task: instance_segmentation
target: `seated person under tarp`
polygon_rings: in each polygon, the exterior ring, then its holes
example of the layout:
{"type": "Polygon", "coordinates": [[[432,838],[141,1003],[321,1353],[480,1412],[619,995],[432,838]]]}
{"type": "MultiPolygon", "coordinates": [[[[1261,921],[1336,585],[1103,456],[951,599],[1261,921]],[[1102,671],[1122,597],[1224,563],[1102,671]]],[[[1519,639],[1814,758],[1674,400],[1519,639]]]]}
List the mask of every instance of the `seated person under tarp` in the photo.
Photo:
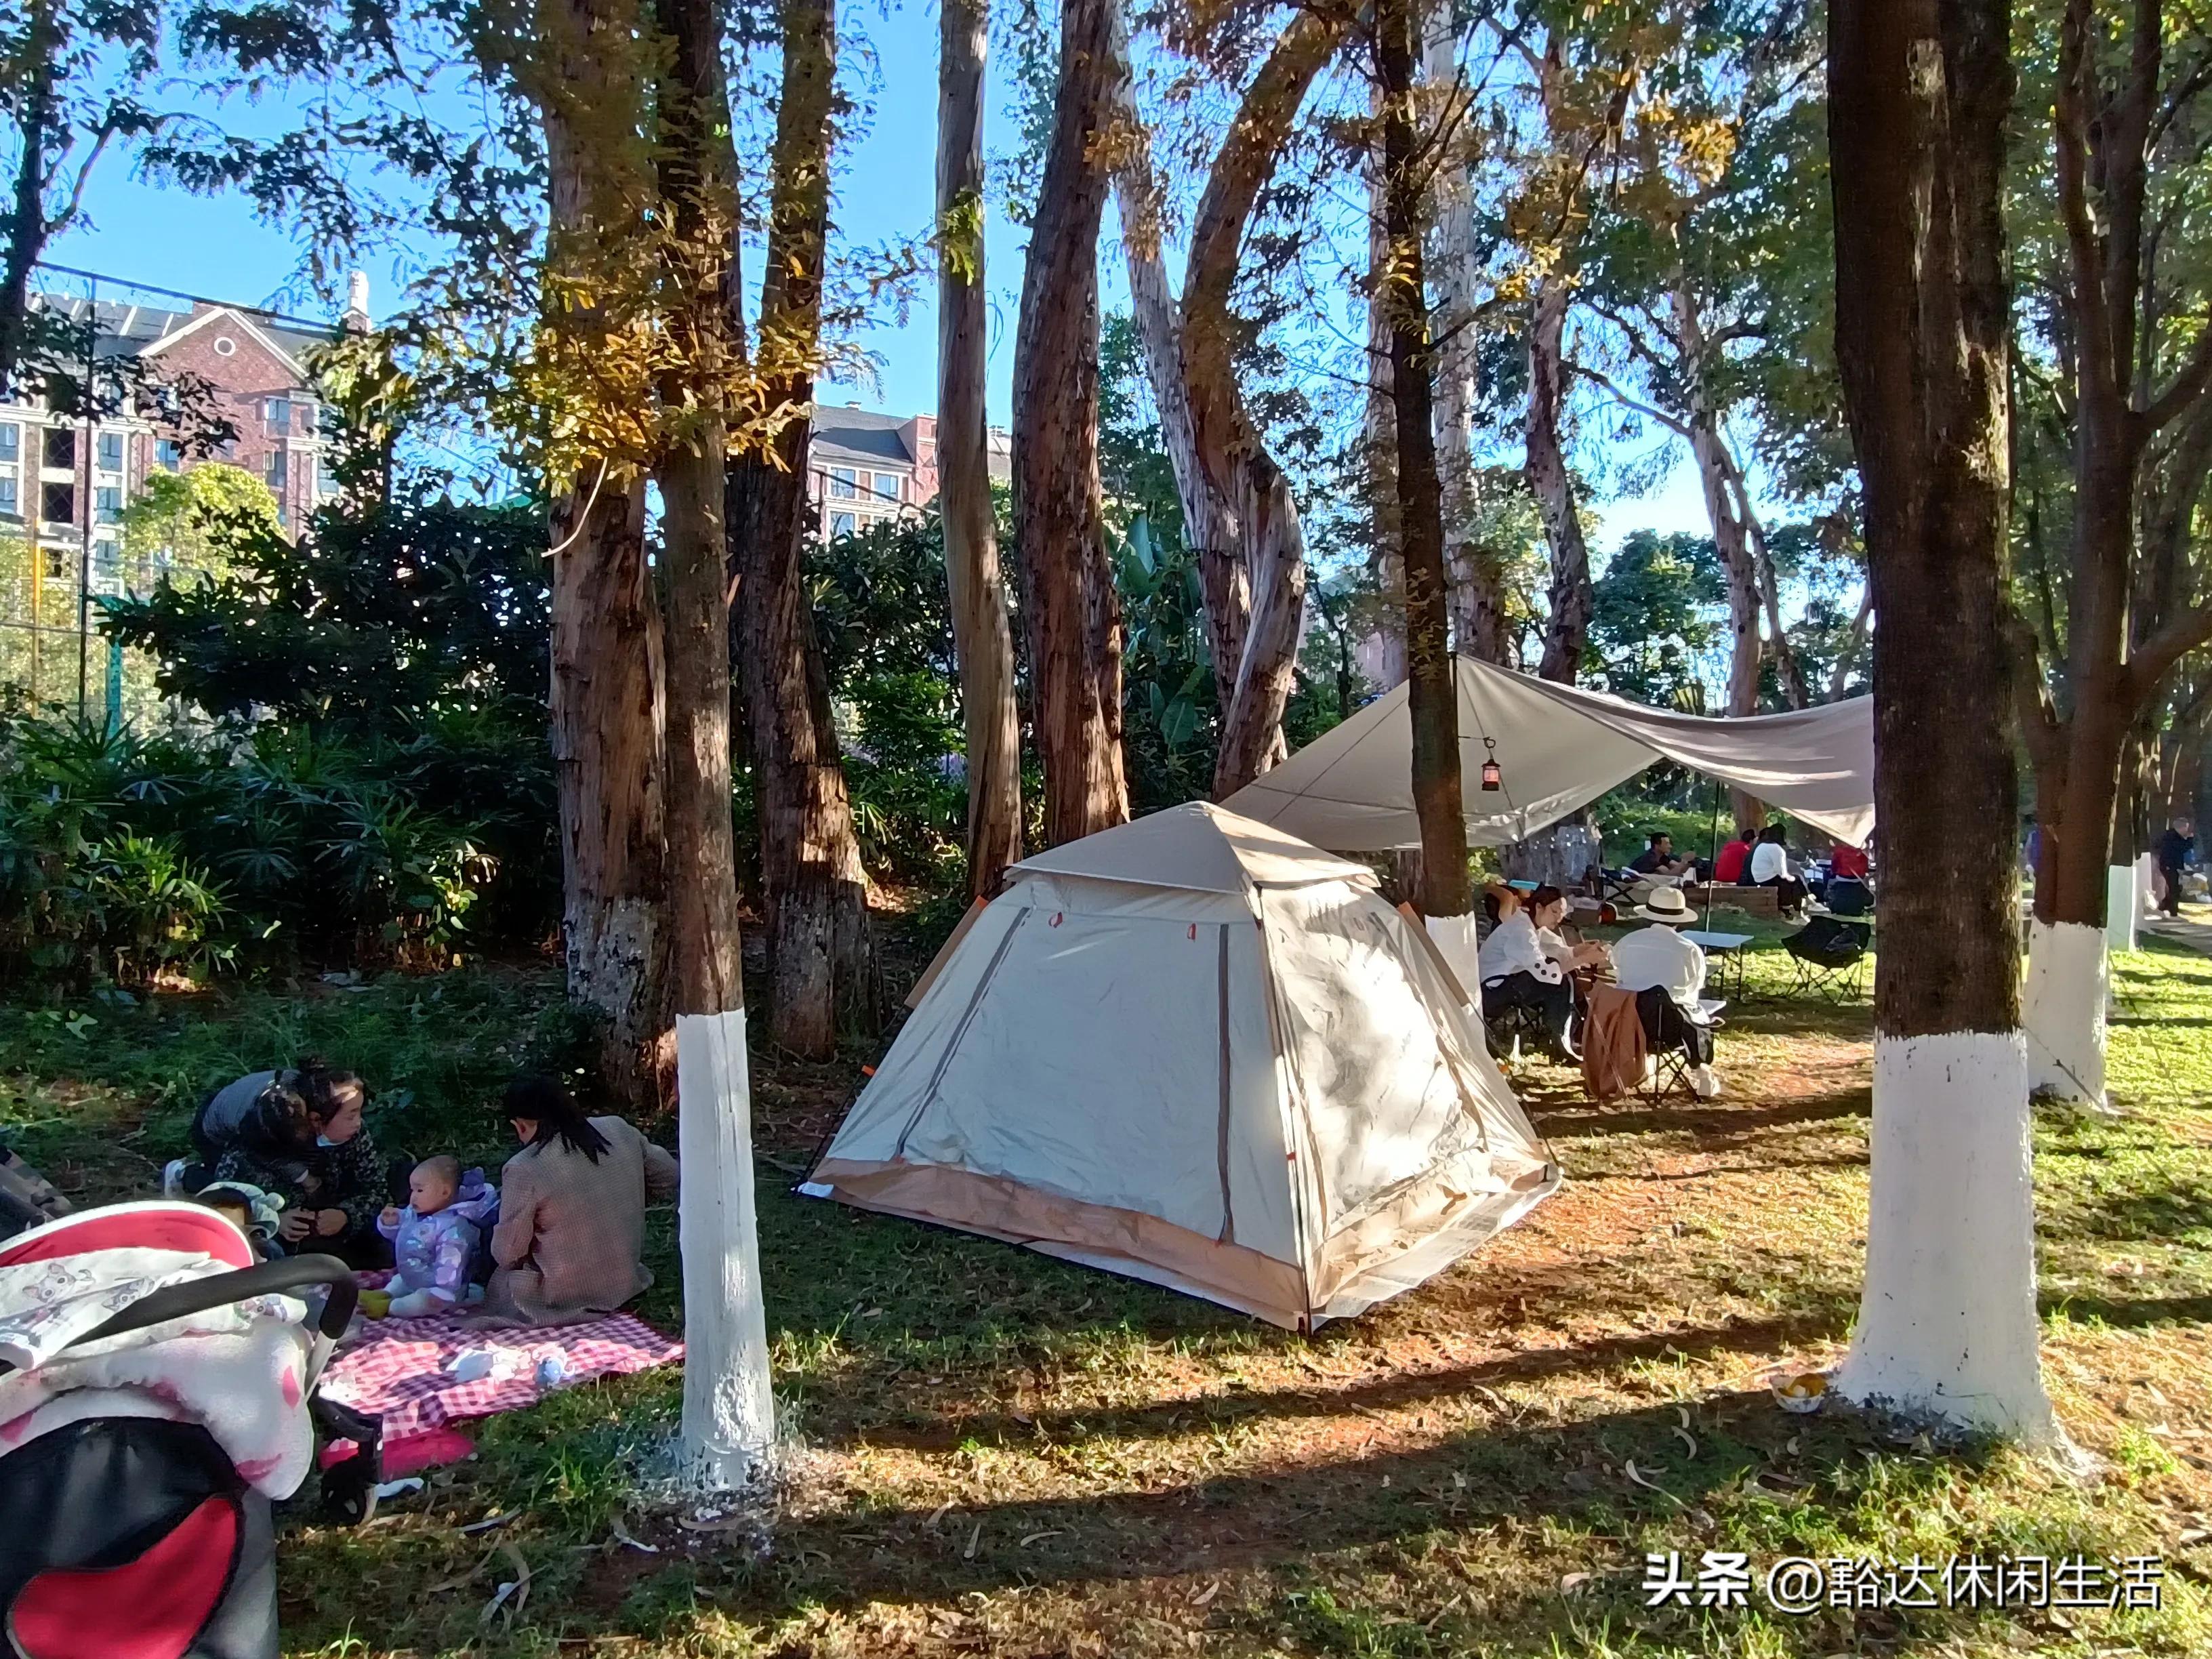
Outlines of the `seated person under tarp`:
{"type": "Polygon", "coordinates": [[[1703,1099],[1719,1094],[1719,1080],[1712,1070],[1713,1036],[1707,1015],[1700,1005],[1706,972],[1705,953],[1697,944],[1680,936],[1680,931],[1697,920],[1679,890],[1660,890],[1632,913],[1650,925],[1622,937],[1613,948],[1616,986],[1626,993],[1664,992],[1663,1000],[1640,999],[1639,1010],[1649,1008],[1655,1018],[1646,1031],[1656,1048],[1680,1048],[1690,1062],[1692,1089],[1703,1099]]]}
{"type": "Polygon", "coordinates": [[[1511,1009],[1524,1008],[1536,1012],[1555,1059],[1572,1057],[1576,998],[1569,971],[1602,961],[1605,947],[1595,945],[1570,945],[1557,930],[1566,915],[1567,901],[1559,889],[1547,884],[1538,887],[1523,905],[1502,916],[1481,945],[1478,957],[1485,1019],[1492,1019],[1511,1009]]]}

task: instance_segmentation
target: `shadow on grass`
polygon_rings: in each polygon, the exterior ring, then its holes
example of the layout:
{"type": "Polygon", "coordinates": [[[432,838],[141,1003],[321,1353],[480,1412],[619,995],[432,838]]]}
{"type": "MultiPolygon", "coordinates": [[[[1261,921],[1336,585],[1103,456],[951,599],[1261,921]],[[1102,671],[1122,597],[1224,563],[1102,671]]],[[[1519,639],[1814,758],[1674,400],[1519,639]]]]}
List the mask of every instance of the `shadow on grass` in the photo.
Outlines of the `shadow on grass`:
{"type": "Polygon", "coordinates": [[[1759,1105],[1734,1105],[1720,1103],[1692,1102],[1653,1109],[1613,1110],[1582,1103],[1554,1110],[1536,1103],[1533,1114],[1540,1132],[1552,1140],[1646,1134],[1690,1133],[1715,1148],[1736,1145],[1765,1130],[1790,1125],[1865,1117],[1870,1113],[1870,1090],[1862,1084],[1850,1089],[1759,1105]]]}
{"type": "Polygon", "coordinates": [[[987,1444],[1030,1441],[1055,1444],[1164,1437],[1200,1426],[1219,1428],[1250,1421],[1322,1419],[1449,1400],[1479,1389],[1538,1382],[1565,1375],[1604,1373],[1639,1362],[1706,1358],[1723,1354],[1778,1353],[1838,1335],[1850,1318],[1848,1307],[1830,1313],[1738,1321],[1708,1328],[1612,1335],[1590,1341],[1529,1349],[1474,1364],[1402,1373],[1346,1386],[1231,1393],[1199,1401],[1178,1400],[1141,1406],[1030,1416],[1004,1412],[950,1413],[922,1425],[878,1425],[850,1438],[872,1445],[945,1450],[971,1441],[987,1444]]]}

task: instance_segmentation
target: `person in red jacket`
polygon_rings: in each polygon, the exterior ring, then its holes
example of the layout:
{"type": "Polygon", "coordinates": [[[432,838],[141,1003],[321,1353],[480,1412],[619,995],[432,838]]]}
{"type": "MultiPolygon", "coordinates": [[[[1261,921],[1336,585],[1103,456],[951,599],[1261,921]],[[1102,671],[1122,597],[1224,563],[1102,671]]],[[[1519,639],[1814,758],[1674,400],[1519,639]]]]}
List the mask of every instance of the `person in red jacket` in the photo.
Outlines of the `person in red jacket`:
{"type": "Polygon", "coordinates": [[[1831,877],[1865,880],[1869,873],[1870,863],[1868,854],[1863,848],[1839,842],[1832,850],[1829,861],[1831,877]]]}
{"type": "Polygon", "coordinates": [[[1713,876],[1714,882],[1722,884],[1742,884],[1751,849],[1756,836],[1756,830],[1743,830],[1720,850],[1717,857],[1713,876]]]}

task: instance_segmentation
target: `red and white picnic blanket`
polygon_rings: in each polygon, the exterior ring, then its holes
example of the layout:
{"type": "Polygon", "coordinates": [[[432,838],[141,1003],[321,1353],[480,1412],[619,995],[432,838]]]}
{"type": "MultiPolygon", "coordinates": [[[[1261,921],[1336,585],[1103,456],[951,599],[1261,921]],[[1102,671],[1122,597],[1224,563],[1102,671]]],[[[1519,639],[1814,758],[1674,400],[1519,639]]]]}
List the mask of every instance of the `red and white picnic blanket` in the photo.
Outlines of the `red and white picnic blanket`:
{"type": "Polygon", "coordinates": [[[684,1346],[627,1314],[609,1315],[586,1322],[549,1328],[502,1330],[469,1326],[462,1314],[374,1322],[332,1361],[320,1384],[322,1393],[339,1403],[381,1417],[387,1449],[394,1442],[440,1431],[465,1420],[524,1408],[537,1403],[549,1389],[610,1376],[629,1374],[681,1359],[684,1346]]]}

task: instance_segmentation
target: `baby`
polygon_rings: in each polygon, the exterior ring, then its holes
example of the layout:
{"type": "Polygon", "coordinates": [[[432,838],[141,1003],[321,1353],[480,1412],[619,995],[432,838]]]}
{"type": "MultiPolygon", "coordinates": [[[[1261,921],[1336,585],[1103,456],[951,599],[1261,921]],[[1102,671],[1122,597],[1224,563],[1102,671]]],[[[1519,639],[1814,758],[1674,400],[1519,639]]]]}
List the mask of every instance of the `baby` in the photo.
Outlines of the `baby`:
{"type": "Polygon", "coordinates": [[[496,1208],[497,1194],[473,1169],[465,1176],[456,1158],[440,1155],[417,1164],[410,1175],[410,1206],[386,1207],[377,1221],[378,1231],[394,1245],[397,1270],[386,1289],[390,1317],[414,1317],[450,1311],[469,1297],[471,1265],[480,1244],[480,1228],[496,1208]]]}

